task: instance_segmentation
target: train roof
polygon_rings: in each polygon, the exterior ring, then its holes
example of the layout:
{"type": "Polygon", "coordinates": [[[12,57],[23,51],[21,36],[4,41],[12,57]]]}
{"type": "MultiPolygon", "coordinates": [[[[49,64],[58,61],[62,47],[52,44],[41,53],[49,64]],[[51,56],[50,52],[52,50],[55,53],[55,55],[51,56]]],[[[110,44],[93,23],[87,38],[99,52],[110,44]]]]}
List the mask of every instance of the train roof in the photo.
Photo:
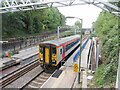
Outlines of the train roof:
{"type": "Polygon", "coordinates": [[[61,38],[48,41],[42,42],[44,44],[52,44],[57,46],[61,46],[60,45],[67,42],[76,38],[77,38],[81,37],[79,35],[75,35],[73,36],[72,36],[61,38]]]}

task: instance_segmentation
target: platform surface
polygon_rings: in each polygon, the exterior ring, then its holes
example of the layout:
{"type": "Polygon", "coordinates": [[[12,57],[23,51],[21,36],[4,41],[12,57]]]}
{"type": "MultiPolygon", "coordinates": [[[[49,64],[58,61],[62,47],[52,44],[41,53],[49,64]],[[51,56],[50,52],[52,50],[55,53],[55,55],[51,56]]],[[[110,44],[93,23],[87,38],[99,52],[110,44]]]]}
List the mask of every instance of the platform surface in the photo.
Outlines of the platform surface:
{"type": "Polygon", "coordinates": [[[2,59],[1,57],[0,59],[0,68],[4,67],[6,65],[3,63],[8,63],[13,60],[18,61],[23,60],[32,56],[38,53],[38,46],[34,46],[36,47],[33,47],[22,50],[19,51],[19,54],[16,54],[11,57],[12,58],[7,58],[7,57],[2,59]]]}

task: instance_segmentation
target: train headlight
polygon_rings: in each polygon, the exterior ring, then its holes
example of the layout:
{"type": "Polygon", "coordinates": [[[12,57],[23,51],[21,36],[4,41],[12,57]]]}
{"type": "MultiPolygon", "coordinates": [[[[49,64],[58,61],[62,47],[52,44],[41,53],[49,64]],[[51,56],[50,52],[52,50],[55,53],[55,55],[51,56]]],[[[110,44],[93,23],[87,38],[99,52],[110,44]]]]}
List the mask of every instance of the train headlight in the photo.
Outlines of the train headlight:
{"type": "Polygon", "coordinates": [[[52,64],[56,64],[56,60],[54,60],[56,59],[52,60],[52,64]]]}
{"type": "Polygon", "coordinates": [[[43,61],[43,58],[41,58],[40,61],[43,61]]]}

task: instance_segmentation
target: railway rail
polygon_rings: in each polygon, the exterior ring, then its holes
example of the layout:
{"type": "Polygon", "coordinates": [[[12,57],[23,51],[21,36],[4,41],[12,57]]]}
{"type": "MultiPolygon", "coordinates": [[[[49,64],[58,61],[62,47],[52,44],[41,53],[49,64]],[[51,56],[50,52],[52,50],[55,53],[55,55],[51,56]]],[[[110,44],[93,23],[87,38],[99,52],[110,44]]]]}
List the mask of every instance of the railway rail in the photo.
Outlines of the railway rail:
{"type": "Polygon", "coordinates": [[[38,60],[34,60],[34,61],[26,65],[25,65],[17,70],[15,71],[14,71],[8,75],[7,75],[3,77],[2,78],[1,80],[0,78],[0,84],[1,86],[0,87],[2,88],[9,84],[15,80],[22,76],[33,69],[39,65],[38,60]]]}
{"type": "Polygon", "coordinates": [[[21,69],[34,62],[35,60],[36,62],[38,58],[38,54],[36,54],[32,56],[25,59],[21,61],[16,63],[15,65],[11,66],[8,67],[10,68],[5,68],[7,69],[3,68],[2,69],[1,68],[0,73],[2,73],[2,77],[0,77],[0,80],[16,72],[21,69]],[[7,75],[6,73],[7,71],[7,75]],[[13,67],[14,67],[14,68],[13,69],[13,67]],[[9,72],[8,73],[8,71],[9,71],[9,72]]]}
{"type": "Polygon", "coordinates": [[[49,73],[42,71],[41,73],[28,83],[23,87],[20,89],[23,90],[29,88],[40,88],[47,80],[52,74],[53,73],[49,73]]]}

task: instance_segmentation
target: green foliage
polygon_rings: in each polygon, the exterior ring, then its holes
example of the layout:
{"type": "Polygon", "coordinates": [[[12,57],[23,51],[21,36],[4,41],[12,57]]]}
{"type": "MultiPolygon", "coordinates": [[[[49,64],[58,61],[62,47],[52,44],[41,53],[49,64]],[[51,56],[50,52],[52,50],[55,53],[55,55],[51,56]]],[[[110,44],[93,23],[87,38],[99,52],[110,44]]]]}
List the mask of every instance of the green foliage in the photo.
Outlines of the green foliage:
{"type": "Polygon", "coordinates": [[[113,87],[115,85],[116,75],[117,75],[118,61],[118,47],[119,49],[118,40],[118,32],[120,29],[119,24],[118,26],[118,21],[120,21],[120,18],[107,12],[103,11],[102,11],[99,16],[95,24],[94,23],[94,28],[102,43],[102,49],[101,51],[102,55],[102,59],[103,65],[100,66],[97,71],[95,76],[96,80],[96,85],[102,87],[108,85],[106,86],[113,87]]]}
{"type": "Polygon", "coordinates": [[[116,68],[113,67],[116,67],[111,65],[113,64],[109,64],[107,65],[103,65],[99,66],[99,67],[96,72],[95,75],[95,81],[96,87],[101,88],[102,87],[106,87],[107,85],[107,88],[114,87],[116,78],[116,75],[112,74],[117,72],[113,72],[116,71],[116,68]],[[114,69],[115,69],[115,70],[114,71],[114,69]]]}
{"type": "Polygon", "coordinates": [[[50,8],[46,9],[38,10],[25,11],[23,12],[21,11],[13,13],[7,13],[2,15],[2,36],[3,38],[16,37],[22,37],[24,36],[38,33],[38,34],[45,31],[46,30],[52,31],[56,29],[58,25],[59,26],[64,25],[65,23],[65,17],[61,14],[57,8],[50,8]]]}
{"type": "Polygon", "coordinates": [[[75,26],[79,27],[81,30],[81,25],[80,21],[76,21],[75,24],[75,26]]]}

